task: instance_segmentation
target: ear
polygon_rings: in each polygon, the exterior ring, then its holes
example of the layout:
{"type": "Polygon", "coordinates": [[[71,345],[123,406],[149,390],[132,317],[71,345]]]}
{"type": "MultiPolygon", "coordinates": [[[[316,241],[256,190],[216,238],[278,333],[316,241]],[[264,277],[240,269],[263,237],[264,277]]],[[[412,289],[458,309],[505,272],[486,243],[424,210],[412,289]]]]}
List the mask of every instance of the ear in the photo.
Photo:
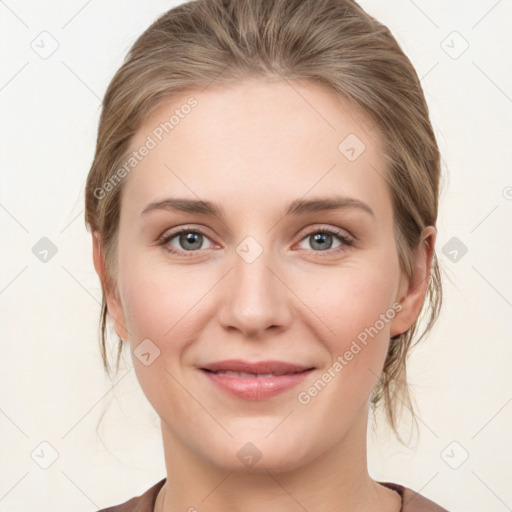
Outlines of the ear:
{"type": "Polygon", "coordinates": [[[400,303],[402,308],[392,320],[390,328],[390,336],[393,337],[407,331],[414,323],[417,319],[421,311],[429,285],[431,271],[437,232],[434,226],[429,226],[422,231],[418,246],[414,249],[414,257],[413,274],[409,279],[403,272],[396,301],[400,303]]]}
{"type": "Polygon", "coordinates": [[[97,232],[92,232],[93,250],[93,259],[95,270],[99,277],[107,305],[108,311],[114,322],[115,331],[120,338],[124,340],[128,340],[128,335],[123,311],[118,291],[116,286],[114,290],[110,289],[107,283],[106,267],[105,262],[103,247],[100,234],[97,232]]]}

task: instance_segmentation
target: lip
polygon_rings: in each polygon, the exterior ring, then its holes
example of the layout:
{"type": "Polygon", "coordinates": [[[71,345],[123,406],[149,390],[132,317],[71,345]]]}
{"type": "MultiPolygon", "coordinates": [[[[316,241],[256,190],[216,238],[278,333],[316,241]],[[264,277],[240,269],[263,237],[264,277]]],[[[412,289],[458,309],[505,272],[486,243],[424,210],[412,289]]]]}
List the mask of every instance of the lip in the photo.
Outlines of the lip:
{"type": "Polygon", "coordinates": [[[312,368],[311,366],[307,366],[280,361],[274,360],[270,360],[254,362],[250,362],[239,359],[232,359],[228,360],[220,361],[205,364],[201,366],[201,369],[206,369],[212,371],[230,371],[250,373],[260,374],[277,373],[288,374],[300,372],[312,368]]]}
{"type": "Polygon", "coordinates": [[[235,397],[253,401],[269,399],[294,387],[304,380],[315,368],[279,361],[262,361],[253,363],[241,360],[226,360],[207,364],[199,368],[206,377],[219,389],[235,397]],[[273,373],[273,376],[239,376],[227,374],[217,374],[216,371],[222,371],[252,373],[259,375],[273,373]]]}

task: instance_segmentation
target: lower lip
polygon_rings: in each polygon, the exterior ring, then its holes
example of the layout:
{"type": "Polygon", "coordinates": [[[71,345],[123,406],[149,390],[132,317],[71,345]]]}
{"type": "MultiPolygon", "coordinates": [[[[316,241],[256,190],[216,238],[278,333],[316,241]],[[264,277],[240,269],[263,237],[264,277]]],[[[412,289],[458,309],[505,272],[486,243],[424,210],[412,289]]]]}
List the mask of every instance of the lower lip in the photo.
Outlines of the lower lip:
{"type": "Polygon", "coordinates": [[[311,369],[303,372],[269,377],[241,377],[230,375],[221,375],[205,370],[201,370],[210,380],[215,385],[220,389],[236,397],[252,401],[269,399],[296,386],[304,380],[313,370],[311,369]]]}

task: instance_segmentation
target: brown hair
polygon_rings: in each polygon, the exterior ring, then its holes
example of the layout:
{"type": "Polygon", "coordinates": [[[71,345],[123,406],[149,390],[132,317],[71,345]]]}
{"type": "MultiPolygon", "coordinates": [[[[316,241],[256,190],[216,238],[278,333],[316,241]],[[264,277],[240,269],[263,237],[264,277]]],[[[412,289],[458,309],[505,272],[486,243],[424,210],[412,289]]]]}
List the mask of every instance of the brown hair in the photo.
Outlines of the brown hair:
{"type": "MultiPolygon", "coordinates": [[[[85,222],[102,242],[107,277],[102,284],[103,292],[100,347],[105,370],[110,371],[106,349],[106,330],[108,310],[105,299],[105,289],[116,286],[116,249],[123,181],[106,193],[97,193],[114,177],[129,154],[132,137],[160,104],[174,95],[209,86],[213,82],[220,87],[251,77],[278,77],[321,84],[354,104],[372,119],[383,139],[389,172],[386,178],[392,194],[396,242],[401,267],[410,277],[413,266],[413,251],[425,226],[436,226],[440,172],[440,154],[430,121],[428,107],[416,72],[388,28],[369,15],[353,0],[196,0],[174,7],[157,19],[136,41],[109,85],[104,98],[94,159],[86,183],[85,222]]],[[[426,326],[414,344],[418,343],[431,329],[438,316],[442,301],[442,285],[440,267],[434,251],[428,290],[421,314],[411,328],[390,343],[382,374],[372,393],[372,408],[383,400],[388,422],[401,442],[396,426],[399,406],[404,405],[413,411],[406,379],[406,359],[418,333],[420,319],[426,315],[426,326]]],[[[117,371],[123,344],[118,340],[117,371]]]]}

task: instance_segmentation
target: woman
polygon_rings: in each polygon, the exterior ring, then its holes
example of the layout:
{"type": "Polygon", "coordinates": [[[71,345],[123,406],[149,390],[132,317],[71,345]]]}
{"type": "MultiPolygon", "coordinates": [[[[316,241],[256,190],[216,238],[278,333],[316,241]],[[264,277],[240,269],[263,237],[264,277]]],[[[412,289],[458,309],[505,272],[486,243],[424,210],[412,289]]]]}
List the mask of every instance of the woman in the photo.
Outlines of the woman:
{"type": "Polygon", "coordinates": [[[92,233],[94,263],[103,287],[102,354],[107,371],[105,336],[108,314],[120,339],[118,357],[125,343],[129,348],[141,388],[161,419],[167,476],[142,495],[107,511],[244,510],[286,511],[307,510],[409,512],[446,510],[398,483],[373,481],[367,470],[366,439],[369,409],[381,404],[395,433],[400,403],[411,404],[407,389],[405,361],[411,347],[433,327],[441,304],[441,275],[435,253],[440,157],[423,92],[414,69],[387,28],[368,15],[358,4],[347,0],[198,0],[172,8],[142,34],[111,82],[104,98],[95,157],[86,185],[86,221],[92,233]],[[427,327],[418,338],[417,320],[424,307],[428,315],[427,327]]]}

